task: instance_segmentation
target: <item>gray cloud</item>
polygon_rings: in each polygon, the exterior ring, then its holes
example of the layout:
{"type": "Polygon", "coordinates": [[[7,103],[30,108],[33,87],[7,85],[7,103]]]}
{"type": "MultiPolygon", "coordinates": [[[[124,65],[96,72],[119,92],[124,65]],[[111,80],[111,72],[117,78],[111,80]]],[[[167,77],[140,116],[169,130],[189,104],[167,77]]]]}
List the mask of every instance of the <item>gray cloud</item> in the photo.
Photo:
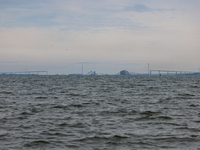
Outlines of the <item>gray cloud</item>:
{"type": "Polygon", "coordinates": [[[163,11],[173,11],[176,9],[153,9],[149,7],[148,7],[145,5],[136,5],[132,6],[127,6],[123,9],[126,11],[130,11],[141,12],[145,12],[158,11],[162,12],[163,11]]]}
{"type": "Polygon", "coordinates": [[[149,12],[154,10],[144,5],[136,5],[134,6],[130,6],[124,7],[126,8],[123,10],[127,11],[131,11],[142,12],[149,12]]]}
{"type": "Polygon", "coordinates": [[[102,64],[104,62],[76,62],[78,63],[73,63],[73,65],[76,64],[74,65],[79,64],[90,64],[88,65],[93,64],[102,64]]]}

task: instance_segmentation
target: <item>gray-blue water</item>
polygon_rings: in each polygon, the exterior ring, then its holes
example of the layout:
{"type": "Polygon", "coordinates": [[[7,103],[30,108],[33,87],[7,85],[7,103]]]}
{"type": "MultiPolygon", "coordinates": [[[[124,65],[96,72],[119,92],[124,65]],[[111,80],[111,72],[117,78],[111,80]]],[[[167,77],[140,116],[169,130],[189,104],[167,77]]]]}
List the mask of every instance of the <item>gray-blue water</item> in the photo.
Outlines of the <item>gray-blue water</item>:
{"type": "Polygon", "coordinates": [[[14,76],[0,76],[0,150],[30,150],[34,149],[41,150],[51,149],[60,150],[126,150],[145,149],[149,150],[156,149],[200,149],[200,76],[14,76]]]}

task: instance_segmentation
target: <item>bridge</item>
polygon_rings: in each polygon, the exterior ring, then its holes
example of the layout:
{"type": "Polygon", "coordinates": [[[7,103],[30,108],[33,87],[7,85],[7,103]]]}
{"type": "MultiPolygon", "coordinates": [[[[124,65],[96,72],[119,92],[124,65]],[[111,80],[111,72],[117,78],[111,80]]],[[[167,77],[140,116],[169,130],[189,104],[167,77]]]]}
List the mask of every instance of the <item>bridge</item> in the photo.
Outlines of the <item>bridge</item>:
{"type": "Polygon", "coordinates": [[[48,75],[48,72],[46,71],[23,71],[21,72],[4,72],[0,73],[0,75],[39,75],[40,73],[48,75]]]}
{"type": "Polygon", "coordinates": [[[85,75],[97,75],[95,71],[94,72],[92,71],[89,72],[85,75]]]}
{"type": "Polygon", "coordinates": [[[196,72],[186,71],[177,71],[163,70],[150,70],[150,75],[153,75],[152,72],[156,72],[157,74],[158,75],[162,75],[160,74],[167,75],[200,75],[200,72],[196,72]]]}

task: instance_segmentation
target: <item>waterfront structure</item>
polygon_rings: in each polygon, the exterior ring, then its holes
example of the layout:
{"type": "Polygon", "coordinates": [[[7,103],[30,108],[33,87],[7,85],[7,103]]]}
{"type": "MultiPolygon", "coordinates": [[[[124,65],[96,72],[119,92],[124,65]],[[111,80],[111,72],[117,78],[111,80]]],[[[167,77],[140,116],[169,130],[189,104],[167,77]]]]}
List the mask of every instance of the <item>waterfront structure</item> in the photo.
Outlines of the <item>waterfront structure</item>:
{"type": "Polygon", "coordinates": [[[98,74],[94,71],[95,72],[91,71],[86,74],[87,75],[96,75],[98,74]]]}
{"type": "Polygon", "coordinates": [[[200,75],[200,72],[196,72],[186,71],[177,71],[163,70],[150,70],[150,75],[200,75]],[[151,73],[153,72],[156,72],[156,74],[151,73]]]}
{"type": "Polygon", "coordinates": [[[0,73],[0,75],[48,75],[48,72],[46,71],[25,71],[27,70],[20,72],[4,72],[0,73]]]}
{"type": "Polygon", "coordinates": [[[123,71],[120,71],[120,75],[129,75],[131,74],[127,71],[125,70],[121,70],[123,71]]]}

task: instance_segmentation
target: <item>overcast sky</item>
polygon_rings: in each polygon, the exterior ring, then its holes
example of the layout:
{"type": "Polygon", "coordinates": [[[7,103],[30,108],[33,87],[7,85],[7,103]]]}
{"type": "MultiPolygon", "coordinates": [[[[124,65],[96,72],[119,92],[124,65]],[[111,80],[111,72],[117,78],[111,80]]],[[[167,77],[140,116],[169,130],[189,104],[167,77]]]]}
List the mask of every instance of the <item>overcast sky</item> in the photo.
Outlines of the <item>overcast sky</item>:
{"type": "Polygon", "coordinates": [[[51,74],[60,74],[81,73],[81,64],[83,63],[85,74],[91,70],[100,73],[105,73],[112,74],[117,73],[124,69],[130,72],[144,73],[148,71],[148,62],[150,65],[150,69],[197,71],[200,66],[200,0],[101,0],[0,0],[0,72],[32,70],[33,71],[38,70],[47,71],[51,74]]]}

